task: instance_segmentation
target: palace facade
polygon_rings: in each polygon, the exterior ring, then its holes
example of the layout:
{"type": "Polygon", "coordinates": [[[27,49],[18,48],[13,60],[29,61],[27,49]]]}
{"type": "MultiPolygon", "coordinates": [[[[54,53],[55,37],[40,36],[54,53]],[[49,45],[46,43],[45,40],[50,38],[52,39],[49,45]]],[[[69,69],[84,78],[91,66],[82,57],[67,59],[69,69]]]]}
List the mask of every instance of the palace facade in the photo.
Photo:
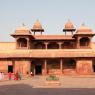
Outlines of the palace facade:
{"type": "Polygon", "coordinates": [[[43,35],[44,30],[42,27],[41,23],[38,21],[34,24],[32,29],[31,30],[26,27],[27,26],[18,27],[13,34],[10,35],[15,38],[15,42],[0,42],[0,71],[6,73],[10,72],[15,73],[19,71],[24,75],[28,74],[32,71],[34,75],[47,75],[51,74],[62,75],[68,74],[66,75],[87,74],[94,74],[95,72],[95,43],[91,41],[93,36],[95,35],[92,30],[88,27],[84,25],[81,25],[77,30],[74,26],[73,23],[69,20],[65,25],[63,30],[64,34],[60,35],[43,35]]]}

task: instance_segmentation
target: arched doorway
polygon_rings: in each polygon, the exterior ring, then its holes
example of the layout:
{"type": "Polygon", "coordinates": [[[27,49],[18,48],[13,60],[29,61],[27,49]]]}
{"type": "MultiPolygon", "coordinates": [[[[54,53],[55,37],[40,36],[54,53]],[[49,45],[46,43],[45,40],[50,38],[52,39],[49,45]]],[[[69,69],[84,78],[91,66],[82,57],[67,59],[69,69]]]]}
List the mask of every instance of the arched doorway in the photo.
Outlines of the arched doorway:
{"type": "Polygon", "coordinates": [[[8,74],[9,72],[13,73],[13,65],[8,65],[8,74]]]}
{"type": "Polygon", "coordinates": [[[94,74],[95,72],[95,58],[93,61],[92,67],[94,74]]]}
{"type": "Polygon", "coordinates": [[[75,69],[76,67],[76,61],[74,59],[70,58],[71,59],[64,59],[64,68],[67,69],[75,69]]]}
{"type": "Polygon", "coordinates": [[[61,44],[62,49],[71,49],[75,48],[75,42],[73,41],[64,41],[62,45],[61,44]]]}
{"type": "Polygon", "coordinates": [[[72,58],[67,58],[63,60],[63,73],[69,75],[70,74],[71,75],[76,74],[76,61],[72,58]]]}
{"type": "Polygon", "coordinates": [[[84,37],[80,39],[80,47],[89,47],[90,41],[91,40],[87,37],[84,37]]]}
{"type": "Polygon", "coordinates": [[[48,59],[47,62],[47,73],[50,74],[55,74],[55,75],[60,73],[60,59],[48,59]]]}
{"type": "Polygon", "coordinates": [[[27,46],[27,40],[24,38],[20,38],[17,40],[17,44],[18,48],[26,48],[27,46]]]}
{"type": "Polygon", "coordinates": [[[50,42],[47,47],[49,49],[58,49],[59,47],[59,45],[55,42],[50,42]]]}
{"type": "Polygon", "coordinates": [[[33,74],[34,75],[42,75],[43,73],[43,69],[44,61],[40,59],[34,59],[31,63],[31,71],[33,74]]]}
{"type": "Polygon", "coordinates": [[[42,65],[41,64],[37,65],[39,64],[35,65],[35,74],[37,75],[41,75],[42,73],[42,65]]]}
{"type": "Polygon", "coordinates": [[[45,44],[41,42],[38,42],[34,44],[34,49],[45,49],[45,44]]]}

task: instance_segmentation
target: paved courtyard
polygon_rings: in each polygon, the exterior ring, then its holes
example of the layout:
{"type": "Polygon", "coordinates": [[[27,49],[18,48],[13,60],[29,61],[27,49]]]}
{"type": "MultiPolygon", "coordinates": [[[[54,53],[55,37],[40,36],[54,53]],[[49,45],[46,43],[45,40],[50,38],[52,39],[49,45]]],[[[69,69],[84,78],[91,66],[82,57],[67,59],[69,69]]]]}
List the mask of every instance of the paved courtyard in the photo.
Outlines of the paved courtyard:
{"type": "Polygon", "coordinates": [[[59,86],[54,86],[46,85],[45,80],[46,77],[40,76],[34,76],[36,77],[28,78],[23,78],[23,79],[18,81],[12,80],[10,81],[6,79],[7,80],[0,81],[0,95],[55,95],[53,94],[58,95],[95,95],[95,76],[84,76],[86,77],[82,76],[64,76],[60,77],[60,81],[61,85],[59,86]]]}

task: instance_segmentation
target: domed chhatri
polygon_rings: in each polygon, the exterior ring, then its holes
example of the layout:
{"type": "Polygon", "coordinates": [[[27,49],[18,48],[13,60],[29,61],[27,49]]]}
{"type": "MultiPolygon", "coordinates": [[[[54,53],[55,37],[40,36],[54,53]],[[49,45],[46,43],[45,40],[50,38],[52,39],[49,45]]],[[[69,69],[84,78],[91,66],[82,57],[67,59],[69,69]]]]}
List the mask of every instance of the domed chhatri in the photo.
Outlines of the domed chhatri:
{"type": "Polygon", "coordinates": [[[66,32],[72,32],[73,35],[73,31],[75,31],[76,30],[73,24],[69,19],[68,21],[65,25],[63,31],[63,33],[64,31],[66,35],[66,32]]]}
{"type": "Polygon", "coordinates": [[[86,26],[85,25],[84,23],[77,29],[76,34],[93,34],[93,33],[91,29],[92,28],[90,28],[86,26]]]}
{"type": "Polygon", "coordinates": [[[38,19],[34,24],[32,30],[31,28],[32,33],[33,31],[35,35],[35,32],[41,32],[41,35],[43,31],[44,33],[44,29],[43,29],[41,24],[38,19]]]}
{"type": "Polygon", "coordinates": [[[31,33],[27,27],[23,24],[22,26],[21,26],[16,29],[15,34],[16,34],[19,35],[17,34],[22,35],[26,35],[31,34],[31,33]]]}
{"type": "Polygon", "coordinates": [[[92,29],[86,26],[85,25],[84,23],[82,24],[81,25],[77,30],[74,36],[79,35],[91,35],[91,36],[95,35],[92,31],[92,29]]]}
{"type": "Polygon", "coordinates": [[[78,31],[91,31],[91,28],[90,28],[86,26],[85,26],[84,22],[77,30],[78,31]]]}
{"type": "Polygon", "coordinates": [[[64,28],[63,31],[70,31],[75,30],[75,28],[73,24],[69,19],[67,23],[66,23],[64,28]]]}

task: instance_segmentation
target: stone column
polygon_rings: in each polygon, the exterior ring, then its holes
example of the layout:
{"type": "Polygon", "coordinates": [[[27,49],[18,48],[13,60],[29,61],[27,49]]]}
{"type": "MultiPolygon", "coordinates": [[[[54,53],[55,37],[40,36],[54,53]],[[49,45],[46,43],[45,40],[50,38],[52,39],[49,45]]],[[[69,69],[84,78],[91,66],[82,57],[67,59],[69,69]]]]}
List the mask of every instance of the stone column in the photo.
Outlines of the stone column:
{"type": "Polygon", "coordinates": [[[30,47],[29,43],[29,39],[27,37],[27,49],[31,48],[30,47]]]}
{"type": "Polygon", "coordinates": [[[16,41],[16,50],[18,47],[17,38],[16,41]]]}
{"type": "Polygon", "coordinates": [[[78,36],[77,40],[77,44],[76,42],[77,46],[75,47],[80,48],[80,38],[78,36]]]}
{"type": "Polygon", "coordinates": [[[36,73],[35,69],[35,65],[34,67],[34,77],[36,73]]]}
{"type": "Polygon", "coordinates": [[[16,61],[12,60],[13,69],[13,73],[15,73],[15,62],[16,61]]]}
{"type": "Polygon", "coordinates": [[[62,42],[57,43],[59,44],[59,49],[62,49],[61,44],[62,46],[62,42]]]}
{"type": "Polygon", "coordinates": [[[27,73],[29,73],[30,75],[31,71],[31,61],[28,61],[27,64],[27,73]]]}
{"type": "Polygon", "coordinates": [[[63,62],[61,58],[60,60],[60,69],[61,75],[63,72],[63,62]]]}
{"type": "Polygon", "coordinates": [[[48,48],[47,45],[48,47],[48,42],[43,43],[45,44],[45,48],[47,49],[48,48]]]}
{"type": "Polygon", "coordinates": [[[44,75],[47,75],[47,60],[45,58],[44,65],[44,75]]]}
{"type": "Polygon", "coordinates": [[[88,48],[91,48],[91,37],[89,37],[89,44],[88,48]]]}

